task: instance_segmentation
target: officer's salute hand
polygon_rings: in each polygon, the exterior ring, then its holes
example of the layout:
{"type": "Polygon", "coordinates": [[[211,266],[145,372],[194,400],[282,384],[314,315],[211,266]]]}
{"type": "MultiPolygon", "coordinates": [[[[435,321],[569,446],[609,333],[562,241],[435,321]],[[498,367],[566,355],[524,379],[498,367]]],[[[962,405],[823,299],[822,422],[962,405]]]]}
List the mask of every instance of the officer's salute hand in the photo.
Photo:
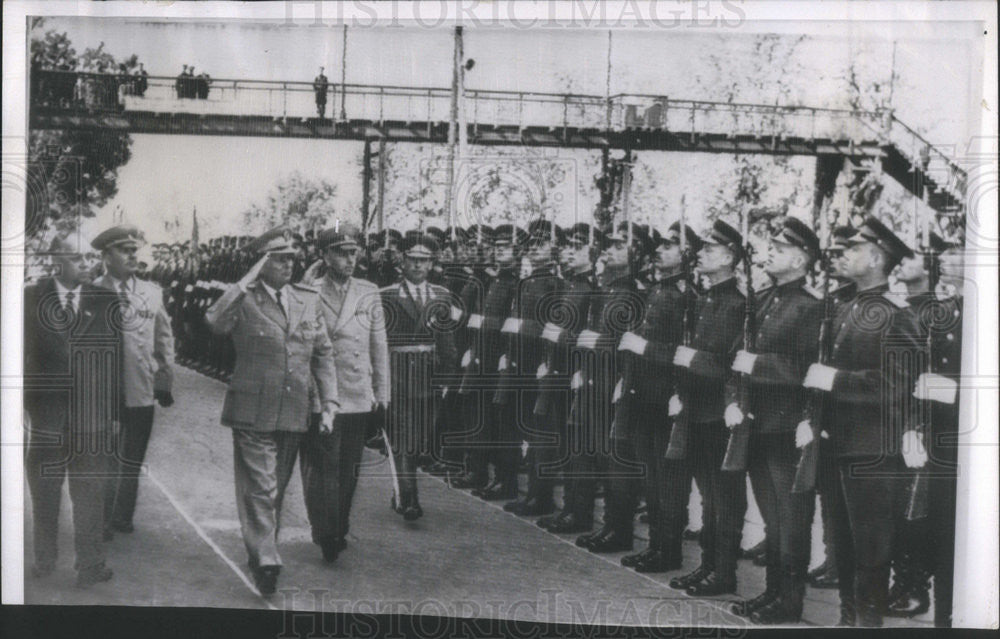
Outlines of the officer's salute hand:
{"type": "Polygon", "coordinates": [[[237,284],[241,290],[246,291],[247,286],[251,283],[256,280],[261,270],[268,259],[268,255],[266,254],[261,257],[245,275],[239,280],[237,284]]]}
{"type": "Polygon", "coordinates": [[[324,263],[322,259],[318,259],[306,269],[302,277],[301,282],[308,283],[319,278],[320,269],[324,263]]]}

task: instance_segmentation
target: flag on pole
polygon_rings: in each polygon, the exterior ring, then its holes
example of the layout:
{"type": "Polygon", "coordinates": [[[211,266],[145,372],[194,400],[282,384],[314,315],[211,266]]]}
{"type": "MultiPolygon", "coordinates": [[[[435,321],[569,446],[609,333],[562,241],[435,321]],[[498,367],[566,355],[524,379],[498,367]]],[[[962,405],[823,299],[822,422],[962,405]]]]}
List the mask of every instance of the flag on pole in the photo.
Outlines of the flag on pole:
{"type": "Polygon", "coordinates": [[[193,209],[193,218],[191,238],[191,254],[193,267],[197,270],[200,266],[200,255],[199,248],[200,244],[199,239],[199,232],[196,208],[195,206],[193,209]]]}

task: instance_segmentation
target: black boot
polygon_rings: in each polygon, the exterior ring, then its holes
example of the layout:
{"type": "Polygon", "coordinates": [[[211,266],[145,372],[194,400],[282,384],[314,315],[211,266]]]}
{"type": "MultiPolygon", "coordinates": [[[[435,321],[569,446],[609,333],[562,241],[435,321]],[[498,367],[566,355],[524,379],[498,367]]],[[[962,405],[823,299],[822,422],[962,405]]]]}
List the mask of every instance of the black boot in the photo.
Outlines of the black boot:
{"type": "Polygon", "coordinates": [[[668,584],[670,588],[677,590],[685,590],[691,585],[702,580],[712,572],[711,568],[701,565],[693,571],[684,575],[672,578],[668,584]]]}
{"type": "Polygon", "coordinates": [[[803,571],[783,570],[781,580],[780,595],[771,603],[751,613],[750,618],[754,623],[762,625],[776,625],[797,623],[801,620],[805,589],[805,576],[803,571]]]}
{"type": "Polygon", "coordinates": [[[893,585],[889,592],[888,606],[885,612],[886,616],[901,618],[910,618],[927,612],[930,607],[929,586],[929,575],[918,566],[913,564],[914,558],[907,556],[897,564],[898,571],[895,576],[893,585]]]}
{"type": "Polygon", "coordinates": [[[585,548],[589,548],[590,544],[600,536],[610,533],[612,529],[608,524],[605,524],[596,531],[591,532],[581,535],[575,540],[575,544],[579,547],[585,548]]]}
{"type": "Polygon", "coordinates": [[[634,567],[636,564],[657,551],[651,547],[647,547],[647,548],[639,552],[622,557],[620,561],[621,565],[625,567],[634,567]]]}
{"type": "Polygon", "coordinates": [[[606,533],[592,539],[587,546],[588,550],[595,553],[608,553],[630,551],[633,549],[633,535],[631,530],[626,530],[614,528],[610,530],[606,533]]]}
{"type": "Polygon", "coordinates": [[[652,573],[660,573],[672,571],[680,568],[682,562],[679,554],[675,555],[671,555],[662,551],[657,551],[637,562],[633,567],[636,572],[645,574],[652,573]]]}

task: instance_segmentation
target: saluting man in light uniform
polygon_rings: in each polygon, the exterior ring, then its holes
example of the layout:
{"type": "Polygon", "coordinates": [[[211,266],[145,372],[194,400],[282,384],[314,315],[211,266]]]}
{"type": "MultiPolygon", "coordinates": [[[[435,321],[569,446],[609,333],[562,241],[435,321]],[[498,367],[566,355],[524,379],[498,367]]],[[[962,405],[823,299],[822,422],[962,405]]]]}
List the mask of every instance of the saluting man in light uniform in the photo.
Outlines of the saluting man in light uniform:
{"type": "Polygon", "coordinates": [[[309,389],[313,377],[322,409],[319,432],[330,433],[339,400],[333,351],[316,289],[290,283],[295,253],[291,232],[282,226],[266,232],[245,247],[262,257],[239,282],[229,288],[208,310],[205,319],[213,333],[232,336],[236,352],[236,362],[222,412],[221,423],[232,428],[237,503],[242,532],[255,582],[262,596],[274,594],[281,563],[276,544],[283,496],[307,425],[310,410],[309,389]]]}
{"type": "Polygon", "coordinates": [[[320,546],[325,560],[331,563],[346,546],[350,510],[365,440],[366,428],[375,408],[386,408],[389,398],[389,357],[379,289],[375,284],[353,276],[359,253],[360,229],[348,223],[321,231],[317,240],[323,258],[306,272],[303,282],[317,286],[321,303],[320,307],[328,329],[338,373],[337,380],[340,406],[331,433],[321,433],[319,427],[321,407],[317,396],[313,398],[313,414],[301,454],[301,470],[306,504],[314,542],[320,546]]]}
{"type": "Polygon", "coordinates": [[[121,429],[117,449],[118,472],[109,482],[105,502],[105,537],[110,537],[114,531],[129,533],[133,531],[133,516],[137,498],[139,475],[145,456],[154,419],[154,399],[162,407],[170,407],[174,401],[172,396],[174,341],[170,318],[165,309],[163,291],[156,283],[137,278],[137,251],[145,242],[143,233],[133,225],[118,225],[105,230],[90,243],[94,249],[101,251],[106,273],[93,284],[117,292],[123,304],[123,345],[124,407],[121,413],[121,429]]]}

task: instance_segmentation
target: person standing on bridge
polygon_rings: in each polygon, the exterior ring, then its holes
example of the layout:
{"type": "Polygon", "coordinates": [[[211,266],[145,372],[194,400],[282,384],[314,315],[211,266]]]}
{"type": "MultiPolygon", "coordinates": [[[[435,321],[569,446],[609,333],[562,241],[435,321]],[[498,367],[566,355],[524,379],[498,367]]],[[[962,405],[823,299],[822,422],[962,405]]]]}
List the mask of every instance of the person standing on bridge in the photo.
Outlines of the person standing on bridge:
{"type": "Polygon", "coordinates": [[[145,456],[154,419],[154,399],[162,408],[174,404],[172,393],[174,350],[174,340],[169,318],[163,302],[163,293],[158,284],[137,278],[138,265],[136,255],[144,240],[142,232],[132,225],[118,225],[105,230],[92,241],[92,248],[101,251],[106,273],[94,281],[95,285],[115,292],[120,296],[125,314],[122,324],[124,349],[124,407],[121,412],[121,428],[116,444],[118,471],[109,481],[105,507],[105,537],[111,537],[114,531],[129,533],[133,531],[133,516],[137,499],[139,475],[145,456]]]}
{"type": "Polygon", "coordinates": [[[375,284],[353,276],[359,253],[360,229],[348,223],[321,232],[316,240],[323,259],[305,272],[303,283],[315,286],[319,290],[320,306],[334,351],[340,407],[330,433],[321,433],[319,398],[314,395],[311,422],[300,453],[303,488],[314,543],[320,546],[325,560],[331,563],[345,547],[352,499],[356,487],[368,423],[376,410],[383,414],[389,400],[389,356],[378,288],[375,284]]]}
{"type": "Polygon", "coordinates": [[[258,262],[208,309],[205,319],[213,333],[232,336],[237,359],[222,411],[221,423],[232,428],[237,505],[249,566],[261,595],[273,595],[282,563],[277,548],[281,504],[308,423],[310,386],[314,379],[322,411],[318,430],[324,433],[332,432],[335,413],[339,407],[336,366],[320,299],[314,288],[290,283],[295,250],[290,230],[282,226],[266,232],[244,248],[261,256],[258,262]]]}
{"type": "Polygon", "coordinates": [[[320,67],[319,75],[314,80],[313,87],[315,94],[315,100],[319,119],[325,119],[325,110],[327,102],[327,95],[329,84],[327,76],[324,73],[324,67],[320,67]]]}

